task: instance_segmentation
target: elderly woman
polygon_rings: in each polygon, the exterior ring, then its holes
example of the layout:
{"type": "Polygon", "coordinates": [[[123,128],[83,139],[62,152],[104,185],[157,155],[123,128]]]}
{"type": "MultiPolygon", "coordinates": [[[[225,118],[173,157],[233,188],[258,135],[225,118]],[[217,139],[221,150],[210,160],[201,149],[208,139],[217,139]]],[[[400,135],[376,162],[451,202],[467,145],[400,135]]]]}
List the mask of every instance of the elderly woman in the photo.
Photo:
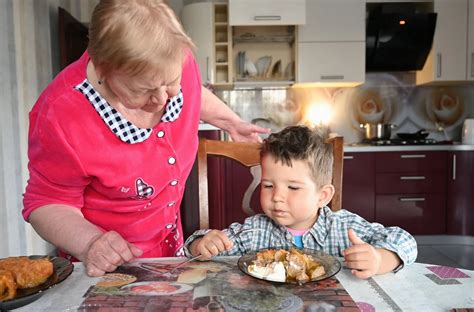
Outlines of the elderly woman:
{"type": "Polygon", "coordinates": [[[183,243],[179,209],[186,181],[194,161],[198,144],[197,132],[200,119],[226,130],[235,141],[258,140],[258,134],[268,130],[244,122],[213,94],[201,86],[198,66],[192,55],[193,43],[185,33],[170,8],[161,0],[102,0],[95,9],[91,18],[88,49],[81,58],[61,72],[39,97],[30,114],[29,145],[29,179],[24,198],[23,216],[43,238],[59,248],[64,254],[84,262],[89,275],[98,276],[114,270],[120,265],[137,257],[181,256],[183,243]]]}

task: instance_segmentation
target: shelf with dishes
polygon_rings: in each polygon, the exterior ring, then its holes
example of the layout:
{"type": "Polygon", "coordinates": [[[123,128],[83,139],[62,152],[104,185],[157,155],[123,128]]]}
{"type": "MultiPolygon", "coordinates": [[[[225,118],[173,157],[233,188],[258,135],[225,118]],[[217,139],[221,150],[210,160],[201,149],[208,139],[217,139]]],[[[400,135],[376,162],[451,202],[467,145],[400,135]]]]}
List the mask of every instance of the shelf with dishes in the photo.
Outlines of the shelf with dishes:
{"type": "Polygon", "coordinates": [[[295,27],[291,26],[272,26],[246,27],[232,27],[233,58],[234,62],[233,82],[236,87],[243,86],[259,86],[270,85],[279,86],[290,85],[295,82],[295,47],[294,43],[295,35],[295,27]]]}
{"type": "Polygon", "coordinates": [[[294,62],[290,61],[284,65],[281,59],[272,62],[273,57],[270,55],[265,55],[257,58],[254,63],[253,58],[248,57],[246,51],[238,51],[236,57],[235,76],[234,83],[239,84],[246,84],[251,85],[253,82],[256,85],[273,83],[276,85],[288,85],[294,83],[294,62]]]}

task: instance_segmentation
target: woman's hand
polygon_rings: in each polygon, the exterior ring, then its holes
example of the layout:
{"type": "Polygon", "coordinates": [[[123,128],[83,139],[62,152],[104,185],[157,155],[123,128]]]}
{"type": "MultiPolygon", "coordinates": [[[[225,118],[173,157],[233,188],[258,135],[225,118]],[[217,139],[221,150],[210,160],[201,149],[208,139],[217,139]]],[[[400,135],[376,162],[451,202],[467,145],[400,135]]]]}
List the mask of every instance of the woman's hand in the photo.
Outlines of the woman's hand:
{"type": "Polygon", "coordinates": [[[226,129],[229,133],[233,141],[240,142],[262,142],[262,140],[258,134],[265,134],[269,133],[272,129],[264,128],[260,127],[260,126],[242,121],[238,121],[232,128],[226,129]]]}
{"type": "Polygon", "coordinates": [[[382,256],[376,248],[360,239],[352,229],[349,229],[348,232],[349,239],[353,245],[345,250],[343,252],[346,264],[348,268],[352,269],[352,274],[359,278],[363,279],[367,279],[375,274],[379,273],[380,268],[382,260],[382,256]]]}
{"type": "Polygon", "coordinates": [[[117,267],[133,259],[142,255],[142,250],[125,240],[116,231],[110,231],[97,236],[89,245],[84,262],[86,266],[86,271],[89,276],[100,276],[106,273],[114,271],[117,267]]]}
{"type": "Polygon", "coordinates": [[[190,249],[193,256],[202,255],[202,260],[208,260],[214,256],[216,256],[221,252],[232,249],[233,244],[231,240],[230,240],[224,232],[217,230],[212,230],[205,235],[201,238],[193,242],[190,249]]]}

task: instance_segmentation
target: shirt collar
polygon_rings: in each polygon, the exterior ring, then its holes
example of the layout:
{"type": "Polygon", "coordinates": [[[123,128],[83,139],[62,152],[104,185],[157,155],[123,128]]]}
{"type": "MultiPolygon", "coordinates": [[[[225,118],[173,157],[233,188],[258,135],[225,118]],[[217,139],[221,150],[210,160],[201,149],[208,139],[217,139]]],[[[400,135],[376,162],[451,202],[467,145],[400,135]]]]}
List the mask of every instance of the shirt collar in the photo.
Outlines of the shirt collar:
{"type": "MultiPolygon", "coordinates": [[[[140,128],[134,125],[123,116],[120,112],[115,109],[101,96],[99,92],[95,90],[90,82],[86,78],[84,81],[74,87],[77,90],[81,92],[92,105],[110,130],[122,141],[126,143],[133,144],[142,142],[149,138],[152,132],[152,128],[140,128]]],[[[181,88],[179,92],[176,96],[168,99],[165,111],[160,121],[163,122],[172,122],[178,119],[183,107],[183,96],[181,88]]]]}
{"type": "Polygon", "coordinates": [[[328,236],[327,223],[329,218],[331,218],[332,212],[329,207],[328,208],[327,206],[320,209],[318,218],[316,222],[313,226],[309,231],[309,232],[315,239],[319,245],[324,246],[325,241],[327,236],[328,236]]]}

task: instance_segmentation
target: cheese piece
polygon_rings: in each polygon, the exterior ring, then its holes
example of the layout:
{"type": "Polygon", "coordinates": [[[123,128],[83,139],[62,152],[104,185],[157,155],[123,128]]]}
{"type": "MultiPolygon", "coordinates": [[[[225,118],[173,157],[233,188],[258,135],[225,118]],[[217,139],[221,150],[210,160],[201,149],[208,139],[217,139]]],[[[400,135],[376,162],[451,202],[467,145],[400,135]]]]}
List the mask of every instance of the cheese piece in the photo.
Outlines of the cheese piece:
{"type": "Polygon", "coordinates": [[[281,282],[286,282],[286,271],[283,262],[274,262],[266,266],[249,265],[248,269],[249,273],[250,273],[256,277],[272,281],[281,282]]]}

